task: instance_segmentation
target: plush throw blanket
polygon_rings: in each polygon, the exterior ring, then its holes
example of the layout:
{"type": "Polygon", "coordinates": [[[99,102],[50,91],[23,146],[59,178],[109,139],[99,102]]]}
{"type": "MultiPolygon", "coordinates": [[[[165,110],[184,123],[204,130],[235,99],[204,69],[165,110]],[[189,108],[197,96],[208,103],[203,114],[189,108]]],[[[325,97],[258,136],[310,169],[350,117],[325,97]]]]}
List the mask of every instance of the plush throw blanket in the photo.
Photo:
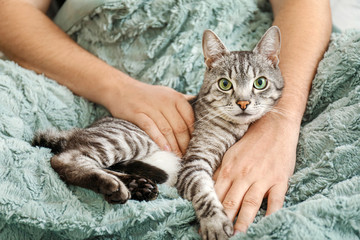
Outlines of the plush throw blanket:
{"type": "MultiPolygon", "coordinates": [[[[66,185],[52,169],[49,162],[51,154],[49,149],[31,147],[30,143],[35,131],[51,127],[66,129],[74,127],[85,127],[98,118],[109,114],[105,109],[72,94],[68,89],[45,77],[20,67],[13,62],[0,60],[0,239],[200,239],[197,233],[198,227],[191,203],[180,198],[174,188],[160,185],[160,195],[157,200],[149,202],[130,201],[124,205],[110,205],[99,195],[83,188],[66,185]]],[[[235,239],[359,239],[360,232],[360,32],[349,32],[340,34],[333,34],[329,48],[318,68],[303,121],[297,154],[296,170],[290,181],[284,208],[272,215],[264,217],[265,207],[261,209],[247,233],[234,236],[235,239]]],[[[231,50],[242,50],[251,49],[272,22],[271,8],[266,1],[231,0],[227,1],[198,0],[124,0],[105,3],[92,11],[68,29],[68,34],[82,46],[114,66],[126,72],[135,78],[149,83],[167,85],[187,93],[195,94],[201,84],[204,68],[201,47],[201,36],[204,29],[209,28],[214,30],[231,50]]]]}

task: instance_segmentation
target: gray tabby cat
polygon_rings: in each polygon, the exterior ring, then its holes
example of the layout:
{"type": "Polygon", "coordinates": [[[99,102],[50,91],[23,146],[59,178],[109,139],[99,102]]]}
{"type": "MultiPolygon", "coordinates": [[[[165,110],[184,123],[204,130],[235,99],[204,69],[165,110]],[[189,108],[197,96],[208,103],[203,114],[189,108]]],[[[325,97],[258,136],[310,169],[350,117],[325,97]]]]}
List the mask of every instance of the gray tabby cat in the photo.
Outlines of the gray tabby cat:
{"type": "Polygon", "coordinates": [[[223,207],[216,194],[212,178],[214,172],[220,164],[223,156],[228,149],[244,135],[250,124],[261,117],[272,108],[280,97],[284,83],[278,66],[280,47],[280,31],[278,27],[271,27],[264,35],[252,52],[229,52],[218,37],[212,32],[208,30],[203,33],[203,50],[207,67],[203,84],[194,107],[195,121],[194,131],[187,150],[182,160],[182,166],[179,172],[177,188],[181,196],[191,201],[195,210],[200,223],[201,234],[203,239],[226,239],[233,234],[233,225],[225,213],[223,207]]]}
{"type": "Polygon", "coordinates": [[[33,145],[51,148],[54,155],[51,159],[51,165],[64,181],[70,184],[91,189],[104,195],[106,200],[111,203],[125,203],[128,199],[149,200],[155,199],[158,193],[156,184],[165,183],[172,185],[176,185],[180,195],[192,202],[199,220],[203,239],[226,239],[232,235],[233,229],[232,224],[224,212],[222,205],[218,199],[214,190],[212,176],[219,165],[226,150],[242,137],[250,123],[258,119],[271,109],[279,98],[283,87],[283,81],[278,67],[280,44],[280,33],[278,27],[272,27],[264,35],[253,51],[249,52],[229,52],[215,34],[209,30],[205,31],[203,37],[203,50],[207,67],[203,84],[199,93],[193,104],[196,119],[195,128],[187,151],[180,167],[180,159],[172,153],[163,151],[154,143],[146,133],[130,122],[110,117],[99,120],[89,127],[84,129],[74,129],[67,131],[58,131],[50,130],[38,133],[33,140],[33,145]]]}

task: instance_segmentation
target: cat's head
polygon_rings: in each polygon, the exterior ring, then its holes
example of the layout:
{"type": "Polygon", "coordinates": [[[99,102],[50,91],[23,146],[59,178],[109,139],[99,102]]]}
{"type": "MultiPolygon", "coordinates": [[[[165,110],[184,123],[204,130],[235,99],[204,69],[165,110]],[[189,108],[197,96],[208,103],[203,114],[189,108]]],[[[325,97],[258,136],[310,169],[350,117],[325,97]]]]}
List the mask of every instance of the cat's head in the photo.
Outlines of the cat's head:
{"type": "Polygon", "coordinates": [[[242,124],[252,122],[258,119],[271,109],[280,97],[284,84],[279,67],[280,39],[280,32],[279,28],[274,26],[268,29],[256,46],[252,51],[239,51],[229,52],[216,34],[209,30],[206,30],[203,35],[203,51],[207,68],[205,73],[204,82],[198,97],[216,111],[218,115],[229,121],[242,124]]]}

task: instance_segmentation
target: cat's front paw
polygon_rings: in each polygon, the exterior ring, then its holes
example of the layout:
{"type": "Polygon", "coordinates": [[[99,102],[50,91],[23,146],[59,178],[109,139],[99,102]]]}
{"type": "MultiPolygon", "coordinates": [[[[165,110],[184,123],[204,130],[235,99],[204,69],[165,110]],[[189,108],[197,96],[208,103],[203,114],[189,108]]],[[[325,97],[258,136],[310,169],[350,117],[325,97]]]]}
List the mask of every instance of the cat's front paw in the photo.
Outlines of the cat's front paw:
{"type": "Polygon", "coordinates": [[[223,211],[219,211],[215,213],[208,217],[201,218],[200,223],[200,227],[201,235],[203,240],[226,240],[230,238],[233,234],[233,225],[232,223],[227,216],[223,211]]]}

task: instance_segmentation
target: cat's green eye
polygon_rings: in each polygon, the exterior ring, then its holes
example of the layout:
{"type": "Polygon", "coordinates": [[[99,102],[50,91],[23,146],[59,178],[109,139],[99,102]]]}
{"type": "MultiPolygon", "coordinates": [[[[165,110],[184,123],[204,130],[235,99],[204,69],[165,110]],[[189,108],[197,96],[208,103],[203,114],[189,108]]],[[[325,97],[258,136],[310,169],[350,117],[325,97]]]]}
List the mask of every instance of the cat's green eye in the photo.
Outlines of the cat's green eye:
{"type": "Polygon", "coordinates": [[[264,77],[260,77],[255,80],[253,85],[255,89],[262,90],[266,88],[268,82],[266,78],[264,77]]]}
{"type": "Polygon", "coordinates": [[[232,83],[228,80],[224,78],[223,78],[218,81],[218,85],[221,90],[226,91],[230,90],[232,87],[232,83]]]}

